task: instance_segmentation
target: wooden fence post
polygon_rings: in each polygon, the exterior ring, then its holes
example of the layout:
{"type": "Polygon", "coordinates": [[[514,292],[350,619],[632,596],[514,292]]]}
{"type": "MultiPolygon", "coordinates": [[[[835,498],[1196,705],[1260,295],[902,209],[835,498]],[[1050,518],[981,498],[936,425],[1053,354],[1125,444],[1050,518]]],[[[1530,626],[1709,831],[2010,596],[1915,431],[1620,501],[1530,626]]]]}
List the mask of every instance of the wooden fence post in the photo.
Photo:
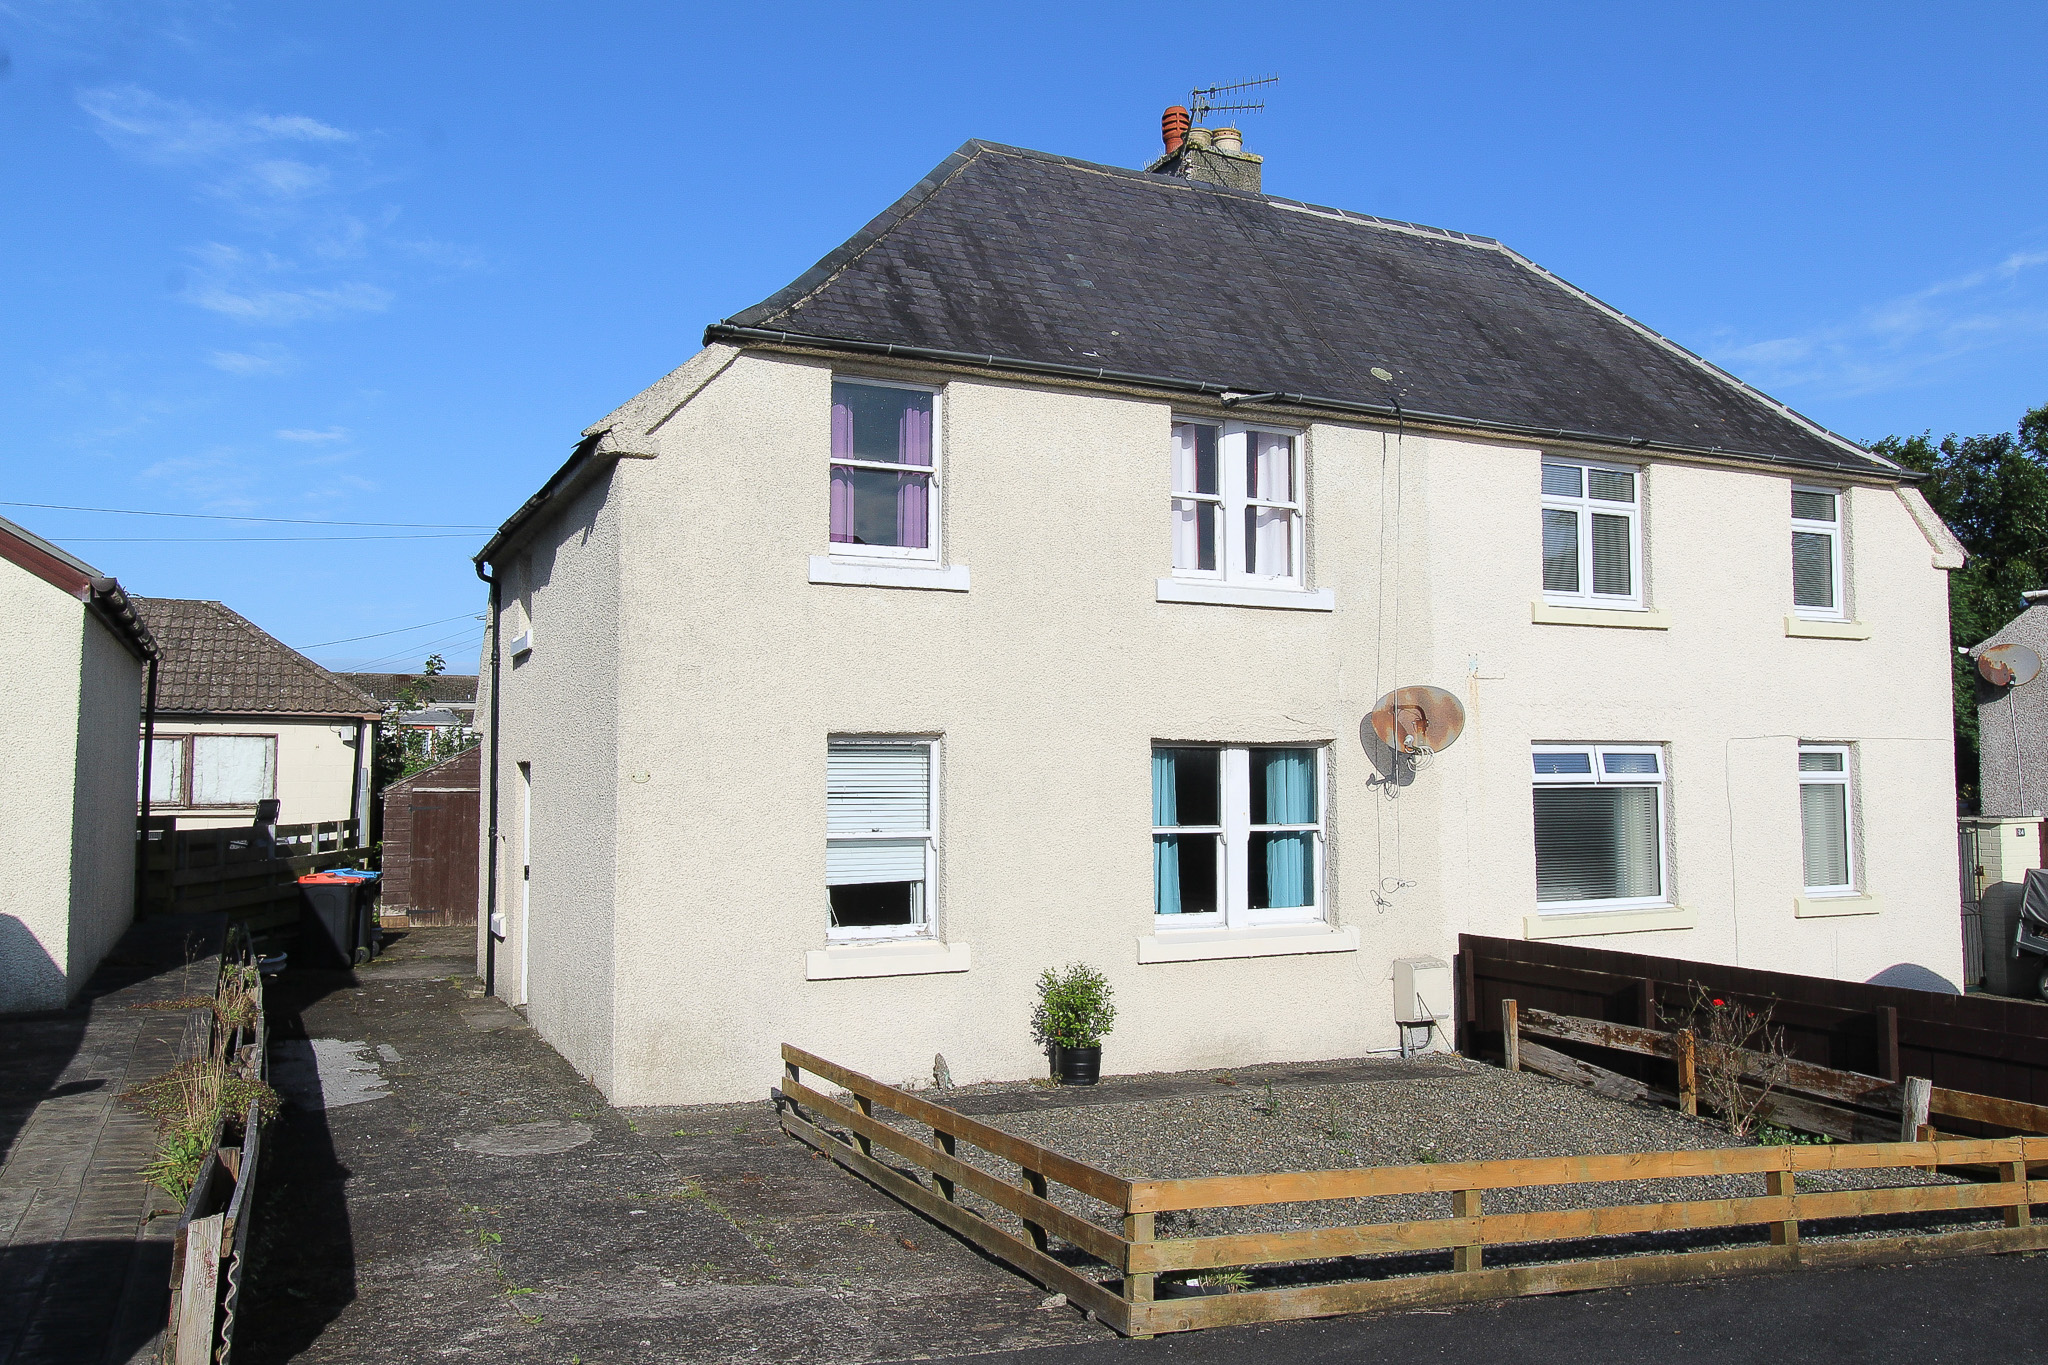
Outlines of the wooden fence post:
{"type": "MultiPolygon", "coordinates": [[[[1459,1218],[1479,1218],[1482,1210],[1482,1194],[1478,1189],[1452,1191],[1453,1216],[1459,1218]]],[[[1455,1246],[1453,1266],[1455,1271],[1477,1271],[1482,1267],[1483,1249],[1479,1242],[1455,1246]]]]}
{"type": "MultiPolygon", "coordinates": [[[[1019,1166],[1031,1193],[1044,1200],[1047,1196],[1047,1181],[1044,1175],[1027,1167],[1019,1166]]],[[[1047,1235],[1042,1225],[1026,1219],[1024,1225],[1031,1238],[1034,1247],[1041,1251],[1046,1250],[1048,1245],[1047,1235]]]]}
{"type": "Polygon", "coordinates": [[[2004,1215],[2005,1226],[2013,1228],[2031,1226],[2031,1209],[2027,1196],[2028,1171],[2025,1158],[2012,1161],[1998,1163],[1999,1181],[2009,1184],[2016,1182],[2019,1190],[2018,1202],[2006,1208],[2004,1215]]]}
{"type": "Polygon", "coordinates": [[[1879,1006],[1876,1011],[1878,1067],[1877,1074],[1890,1081],[1898,1082],[1901,1078],[1898,1011],[1896,1006],[1879,1006]]]}
{"type": "MultiPolygon", "coordinates": [[[[855,1100],[862,1114],[870,1118],[873,1118],[874,1102],[869,1097],[855,1095],[855,1100]]],[[[857,1144],[864,1155],[872,1156],[873,1152],[872,1139],[857,1132],[855,1136],[857,1144]]]]}
{"type": "MultiPolygon", "coordinates": [[[[955,1135],[935,1129],[933,1134],[936,1145],[949,1156],[957,1156],[955,1135]]],[[[935,1171],[934,1178],[943,1198],[950,1202],[957,1202],[954,1182],[949,1178],[938,1176],[935,1171]]]]}
{"type": "Polygon", "coordinates": [[[1931,1081],[1920,1077],[1907,1077],[1902,1083],[1899,1142],[1922,1142],[1921,1129],[1930,1123],[1931,1081]]]}
{"type": "Polygon", "coordinates": [[[1518,1002],[1513,999],[1504,999],[1501,1004],[1504,1041],[1504,1068],[1511,1072],[1520,1071],[1519,1029],[1518,1024],[1518,1002]]]}
{"type": "MultiPolygon", "coordinates": [[[[1790,1170],[1772,1170],[1765,1172],[1767,1192],[1770,1196],[1792,1198],[1796,1193],[1796,1174],[1790,1170]]],[[[1799,1239],[1799,1224],[1794,1204],[1793,1217],[1770,1224],[1770,1240],[1773,1246],[1796,1246],[1799,1239]]]]}
{"type": "Polygon", "coordinates": [[[214,1343],[219,1290],[218,1274],[225,1214],[216,1214],[190,1222],[179,1302],[179,1321],[172,1353],[173,1365],[209,1365],[214,1355],[214,1343]]]}
{"type": "MultiPolygon", "coordinates": [[[[1131,1306],[1154,1301],[1156,1274],[1151,1272],[1132,1272],[1127,1269],[1124,1275],[1124,1298],[1131,1306]]],[[[1135,1244],[1151,1243],[1154,1238],[1154,1213],[1126,1213],[1123,1218],[1123,1234],[1126,1241],[1135,1244]]],[[[1152,1333],[1132,1333],[1137,1339],[1149,1339],[1152,1333]]]]}
{"type": "Polygon", "coordinates": [[[1687,1029],[1678,1031],[1674,1036],[1674,1050],[1679,1091],[1679,1108],[1684,1114],[1697,1116],[1698,1111],[1695,1033],[1687,1029]]]}

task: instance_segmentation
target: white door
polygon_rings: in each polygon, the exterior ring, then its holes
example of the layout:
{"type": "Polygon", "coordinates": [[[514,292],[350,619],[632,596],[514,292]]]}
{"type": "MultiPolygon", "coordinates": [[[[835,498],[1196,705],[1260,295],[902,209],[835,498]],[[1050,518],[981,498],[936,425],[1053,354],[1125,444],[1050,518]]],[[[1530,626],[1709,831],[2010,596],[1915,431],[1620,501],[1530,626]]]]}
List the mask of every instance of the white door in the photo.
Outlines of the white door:
{"type": "Polygon", "coordinates": [[[519,763],[518,767],[521,806],[520,873],[520,1004],[529,1002],[530,963],[532,956],[530,905],[532,803],[532,776],[530,763],[519,763]]]}

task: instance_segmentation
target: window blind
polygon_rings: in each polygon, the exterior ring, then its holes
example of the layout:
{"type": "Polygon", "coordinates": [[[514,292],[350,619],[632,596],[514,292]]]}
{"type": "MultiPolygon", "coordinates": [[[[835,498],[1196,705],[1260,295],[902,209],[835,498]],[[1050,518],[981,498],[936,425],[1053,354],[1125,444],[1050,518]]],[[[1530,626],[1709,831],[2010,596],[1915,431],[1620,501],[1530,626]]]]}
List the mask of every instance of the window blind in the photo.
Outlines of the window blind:
{"type": "Polygon", "coordinates": [[[154,805],[176,805],[182,803],[184,790],[184,764],[185,746],[182,739],[157,739],[152,742],[149,802],[154,805]]]}
{"type": "Polygon", "coordinates": [[[1849,886],[1847,788],[1840,783],[1805,783],[1800,788],[1803,858],[1805,882],[1810,889],[1849,886]]]}
{"type": "Polygon", "coordinates": [[[1793,532],[1794,605],[1817,608],[1834,608],[1833,537],[1824,533],[1793,532]]]}
{"type": "Polygon", "coordinates": [[[1656,787],[1541,787],[1533,789],[1538,902],[1558,902],[1650,898],[1660,894],[1660,838],[1656,787]]]}
{"type": "Polygon", "coordinates": [[[885,745],[848,745],[832,745],[828,752],[828,782],[827,803],[828,833],[868,833],[927,830],[929,826],[929,747],[921,744],[885,745]]]}
{"type": "Polygon", "coordinates": [[[827,885],[832,886],[900,882],[922,882],[926,872],[925,852],[927,841],[921,838],[909,839],[829,840],[827,847],[827,885]]]}

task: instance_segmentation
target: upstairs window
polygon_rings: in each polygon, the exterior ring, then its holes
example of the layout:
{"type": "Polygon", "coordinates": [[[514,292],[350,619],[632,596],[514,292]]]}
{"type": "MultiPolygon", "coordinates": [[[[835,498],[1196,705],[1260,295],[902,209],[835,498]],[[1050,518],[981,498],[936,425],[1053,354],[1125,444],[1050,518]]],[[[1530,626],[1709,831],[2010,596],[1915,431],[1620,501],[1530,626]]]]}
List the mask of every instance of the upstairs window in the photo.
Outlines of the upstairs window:
{"type": "Polygon", "coordinates": [[[1175,576],[1290,588],[1301,584],[1303,523],[1299,437],[1295,433],[1231,422],[1176,421],[1170,436],[1172,563],[1175,576]]]}
{"type": "Polygon", "coordinates": [[[1792,495],[1793,598],[1795,615],[1817,619],[1844,619],[1842,581],[1841,496],[1839,490],[1793,487],[1792,495]]]}
{"type": "Polygon", "coordinates": [[[1540,745],[1533,750],[1534,814],[1537,899],[1542,910],[1618,909],[1667,904],[1664,859],[1665,779],[1662,750],[1654,746],[1540,745]]]}
{"type": "Polygon", "coordinates": [[[1323,849],[1323,751],[1317,748],[1156,746],[1152,752],[1155,915],[1161,928],[1310,922],[1322,919],[1323,849]]]}
{"type": "Polygon", "coordinates": [[[933,742],[924,740],[880,741],[830,741],[827,770],[827,887],[830,912],[829,937],[836,940],[906,937],[929,933],[933,852],[933,742]]]}
{"type": "Polygon", "coordinates": [[[1639,501],[1640,470],[1548,459],[1542,463],[1542,580],[1545,599],[1563,605],[1626,608],[1642,606],[1639,501]]]}
{"type": "Polygon", "coordinates": [[[1849,894],[1855,891],[1852,867],[1849,751],[1846,746],[1801,745],[1798,752],[1802,847],[1805,888],[1809,894],[1849,894]]]}
{"type": "Polygon", "coordinates": [[[934,432],[937,395],[929,389],[867,381],[836,379],[832,383],[830,537],[835,554],[907,560],[936,560],[938,477],[934,432]]]}

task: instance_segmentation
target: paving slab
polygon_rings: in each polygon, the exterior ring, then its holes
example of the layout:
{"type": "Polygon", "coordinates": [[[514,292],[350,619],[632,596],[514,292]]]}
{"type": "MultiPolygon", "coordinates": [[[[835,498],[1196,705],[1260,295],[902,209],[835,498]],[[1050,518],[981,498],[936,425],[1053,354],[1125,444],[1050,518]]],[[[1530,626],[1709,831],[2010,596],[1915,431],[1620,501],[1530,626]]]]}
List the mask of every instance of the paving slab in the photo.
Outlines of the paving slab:
{"type": "Polygon", "coordinates": [[[288,971],[269,991],[276,1077],[288,1105],[271,1130],[255,1216],[237,1362],[408,1361],[444,1357],[516,1362],[803,1360],[823,1365],[1037,1348],[1104,1340],[1111,1334],[1069,1308],[1043,1308],[1047,1293],[782,1135],[769,1104],[620,1112],[503,1004],[476,995],[469,929],[420,929],[392,939],[385,956],[352,972],[288,971]]]}
{"type": "Polygon", "coordinates": [[[218,917],[176,916],[148,920],[134,927],[112,951],[70,1009],[0,1019],[0,1365],[119,1363],[152,1359],[168,1312],[170,1249],[179,1210],[175,1201],[143,1180],[141,1171],[156,1155],[154,1121],[120,1100],[123,1091],[174,1066],[198,1011],[150,1009],[153,1004],[212,993],[217,975],[218,917]]]}

